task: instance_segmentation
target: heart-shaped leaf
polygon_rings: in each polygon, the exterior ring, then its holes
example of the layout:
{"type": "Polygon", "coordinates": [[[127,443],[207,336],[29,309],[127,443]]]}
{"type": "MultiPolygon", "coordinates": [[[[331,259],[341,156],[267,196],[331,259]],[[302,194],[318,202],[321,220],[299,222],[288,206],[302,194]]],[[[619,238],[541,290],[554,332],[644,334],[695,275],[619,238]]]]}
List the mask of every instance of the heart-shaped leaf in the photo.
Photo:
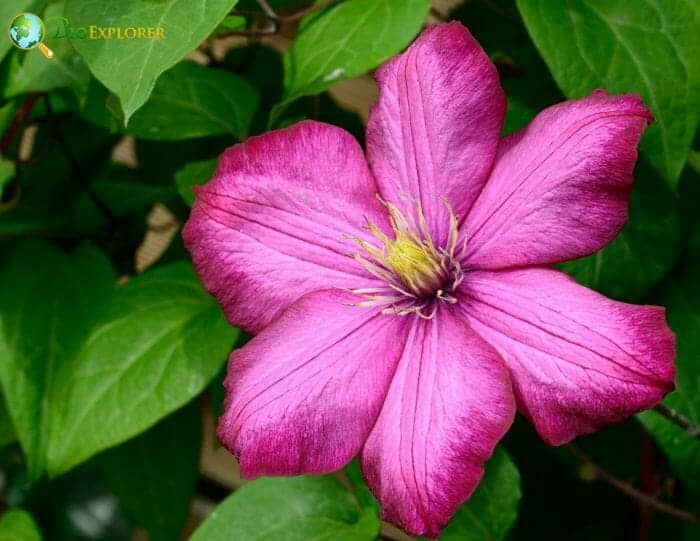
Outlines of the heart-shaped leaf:
{"type": "Polygon", "coordinates": [[[74,35],[70,41],[86,62],[94,75],[112,92],[120,99],[126,125],[134,112],[147,101],[159,76],[199,45],[218,25],[235,5],[237,0],[209,0],[205,2],[193,2],[189,0],[121,0],[117,2],[106,2],[102,0],[66,0],[65,15],[72,27],[86,29],[87,35],[74,35]],[[139,29],[144,29],[140,38],[139,29]]]}
{"type": "Polygon", "coordinates": [[[230,352],[238,331],[228,324],[216,303],[203,289],[190,263],[178,262],[139,275],[118,289],[98,316],[95,326],[65,372],[65,378],[54,385],[61,408],[52,409],[52,436],[49,442],[48,469],[50,474],[61,473],[101,451],[124,441],[146,430],[163,417],[185,404],[200,392],[218,372],[230,352]]]}
{"type": "Polygon", "coordinates": [[[13,252],[0,277],[0,378],[6,403],[20,444],[26,456],[30,477],[35,480],[43,473],[46,463],[46,452],[50,436],[52,410],[62,411],[63,404],[56,397],[63,371],[86,337],[90,327],[94,310],[100,307],[111,294],[116,279],[110,265],[100,252],[86,246],[69,255],[43,242],[32,242],[22,245],[13,252]]]}

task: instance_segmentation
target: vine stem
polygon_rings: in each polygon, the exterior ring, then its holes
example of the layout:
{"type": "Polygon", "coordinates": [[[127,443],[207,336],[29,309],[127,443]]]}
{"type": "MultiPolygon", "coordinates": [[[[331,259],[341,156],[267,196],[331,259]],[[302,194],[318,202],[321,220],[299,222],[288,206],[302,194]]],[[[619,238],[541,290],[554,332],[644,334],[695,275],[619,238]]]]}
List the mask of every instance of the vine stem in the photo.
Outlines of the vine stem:
{"type": "Polygon", "coordinates": [[[696,439],[700,439],[700,426],[695,425],[692,421],[676,411],[662,404],[659,404],[654,407],[654,411],[661,415],[687,432],[692,437],[696,439]]]}
{"type": "Polygon", "coordinates": [[[8,149],[18,131],[22,128],[24,122],[29,115],[42,94],[38,93],[34,93],[27,96],[27,97],[23,102],[7,129],[0,140],[0,155],[4,155],[8,149]]]}
{"type": "Polygon", "coordinates": [[[700,516],[690,512],[665,503],[647,494],[616,477],[593,461],[594,460],[576,446],[572,444],[568,444],[567,449],[582,462],[591,467],[600,478],[631,498],[660,512],[691,523],[700,524],[700,516]]]}
{"type": "MultiPolygon", "coordinates": [[[[317,4],[313,4],[289,14],[285,15],[280,14],[275,11],[267,0],[257,0],[263,16],[266,20],[266,24],[260,28],[251,28],[227,32],[223,35],[232,36],[243,36],[250,37],[274,35],[279,31],[281,25],[293,23],[310,14],[340,3],[345,0],[329,0],[317,4]]],[[[234,11],[234,13],[249,17],[252,13],[244,12],[234,11]]]]}
{"type": "MultiPolygon", "coordinates": [[[[22,133],[26,121],[37,102],[42,95],[41,93],[32,93],[27,96],[14,116],[10,124],[0,139],[0,156],[4,156],[18,133],[22,133]]],[[[15,168],[14,181],[14,191],[12,197],[5,201],[0,200],[0,211],[6,211],[15,207],[19,202],[21,195],[21,182],[20,167],[22,160],[17,156],[14,161],[15,168]]],[[[0,192],[0,197],[4,195],[4,190],[0,192]]]]}
{"type": "Polygon", "coordinates": [[[313,12],[319,11],[343,1],[344,0],[329,0],[303,8],[288,15],[281,15],[275,12],[275,11],[267,0],[257,0],[258,4],[266,16],[271,20],[281,23],[289,23],[294,22],[313,12]]]}

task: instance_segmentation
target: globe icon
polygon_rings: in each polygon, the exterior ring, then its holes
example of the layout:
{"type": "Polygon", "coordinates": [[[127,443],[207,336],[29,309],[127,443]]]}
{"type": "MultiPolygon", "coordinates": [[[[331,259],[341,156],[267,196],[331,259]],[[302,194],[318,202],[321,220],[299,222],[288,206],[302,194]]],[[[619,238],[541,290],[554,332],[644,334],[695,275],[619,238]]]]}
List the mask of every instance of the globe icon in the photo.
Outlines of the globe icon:
{"type": "Polygon", "coordinates": [[[21,13],[12,20],[9,29],[10,38],[14,45],[21,49],[28,50],[37,47],[43,40],[45,31],[43,21],[36,15],[32,13],[21,13]]]}
{"type": "Polygon", "coordinates": [[[40,51],[45,57],[49,59],[53,58],[54,54],[52,50],[42,43],[45,35],[45,27],[43,22],[40,17],[32,13],[21,13],[12,19],[9,28],[9,36],[12,43],[17,47],[24,50],[29,50],[38,47],[40,51]]]}

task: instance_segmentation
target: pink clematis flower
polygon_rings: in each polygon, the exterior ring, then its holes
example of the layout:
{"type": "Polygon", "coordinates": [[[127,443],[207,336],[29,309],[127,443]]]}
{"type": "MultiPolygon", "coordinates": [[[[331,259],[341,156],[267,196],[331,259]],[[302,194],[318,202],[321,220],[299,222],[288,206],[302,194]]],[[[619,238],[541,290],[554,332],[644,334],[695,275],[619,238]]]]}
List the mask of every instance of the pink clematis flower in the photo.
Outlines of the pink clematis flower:
{"type": "Polygon", "coordinates": [[[675,341],[660,307],[631,305],[607,299],[549,266],[595,252],[615,237],[625,222],[637,144],[652,116],[636,95],[611,96],[603,91],[545,109],[522,131],[499,139],[506,103],[494,66],[463,25],[452,23],[429,27],[406,52],[389,61],[377,74],[381,97],[371,111],[367,131],[367,161],[355,140],[339,127],[308,121],[251,139],[224,152],[213,179],[199,191],[183,236],[204,285],[219,301],[231,323],[258,335],[230,357],[225,408],[218,431],[222,443],[238,457],[243,476],[314,474],[336,471],[358,454],[367,483],[381,503],[383,517],[411,533],[435,536],[476,487],[495,446],[511,425],[517,407],[548,444],[559,445],[656,404],[673,388],[675,341]]]}

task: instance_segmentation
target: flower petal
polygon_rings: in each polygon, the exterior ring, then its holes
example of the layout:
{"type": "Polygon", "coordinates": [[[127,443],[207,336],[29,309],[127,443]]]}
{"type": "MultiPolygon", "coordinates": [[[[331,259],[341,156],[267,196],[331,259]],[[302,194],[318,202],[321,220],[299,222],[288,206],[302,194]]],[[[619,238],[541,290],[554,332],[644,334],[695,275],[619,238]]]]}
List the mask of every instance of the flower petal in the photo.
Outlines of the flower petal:
{"type": "Polygon", "coordinates": [[[568,260],[593,253],[612,240],[628,219],[627,206],[633,178],[632,173],[637,157],[636,148],[646,123],[654,120],[638,96],[631,95],[611,96],[603,91],[597,91],[585,99],[568,101],[543,110],[527,127],[502,139],[491,176],[465,222],[466,232],[469,239],[466,259],[470,267],[494,269],[531,264],[546,264],[568,260]]]}
{"type": "Polygon", "coordinates": [[[376,186],[358,144],[350,134],[338,128],[317,122],[305,121],[291,127],[249,139],[246,143],[231,147],[220,158],[218,168],[212,180],[197,191],[197,199],[182,235],[205,287],[218,299],[231,323],[254,333],[260,330],[292,302],[307,292],[334,287],[371,287],[375,282],[351,256],[357,245],[346,237],[373,238],[363,229],[365,217],[380,227],[388,228],[385,210],[376,198],[376,186]]]}
{"type": "Polygon", "coordinates": [[[407,215],[412,214],[415,201],[420,201],[434,239],[443,245],[449,232],[449,215],[443,200],[448,202],[457,214],[465,214],[481,189],[493,162],[506,105],[505,96],[500,86],[496,69],[478,43],[461,24],[455,22],[428,27],[407,50],[384,65],[376,74],[381,96],[371,110],[367,130],[367,148],[368,158],[383,197],[400,207],[407,215]]]}
{"type": "Polygon", "coordinates": [[[414,318],[406,345],[381,413],[361,453],[362,468],[368,484],[381,503],[383,518],[401,527],[410,533],[435,537],[449,520],[459,505],[471,495],[482,477],[485,462],[491,455],[496,444],[511,425],[515,412],[515,405],[507,372],[496,352],[470,329],[457,315],[443,309],[438,311],[434,319],[427,321],[414,318]]]}
{"type": "Polygon", "coordinates": [[[509,368],[520,412],[530,419],[544,440],[553,446],[566,443],[578,435],[590,433],[608,424],[622,421],[635,412],[652,407],[674,388],[675,338],[665,322],[663,307],[637,306],[611,300],[576,283],[566,275],[555,270],[530,268],[510,271],[474,271],[467,274],[463,296],[459,304],[473,328],[499,352],[509,368]]]}
{"type": "Polygon", "coordinates": [[[231,353],[225,385],[227,392],[224,415],[220,419],[218,435],[222,443],[238,458],[243,476],[249,478],[264,475],[286,475],[327,473],[341,468],[358,453],[377,416],[404,344],[407,331],[406,320],[348,304],[357,302],[356,296],[341,291],[319,291],[302,297],[244,347],[231,353]]]}

